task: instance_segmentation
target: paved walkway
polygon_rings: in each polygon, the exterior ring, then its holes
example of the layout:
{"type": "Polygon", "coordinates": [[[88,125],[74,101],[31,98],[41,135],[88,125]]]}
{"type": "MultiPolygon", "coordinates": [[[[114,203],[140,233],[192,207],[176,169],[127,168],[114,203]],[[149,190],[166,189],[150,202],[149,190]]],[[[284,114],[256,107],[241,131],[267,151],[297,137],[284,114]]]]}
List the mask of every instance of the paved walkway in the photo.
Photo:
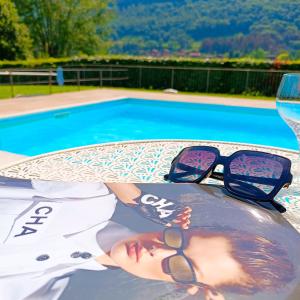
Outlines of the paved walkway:
{"type": "Polygon", "coordinates": [[[161,92],[149,92],[115,89],[97,89],[95,90],[91,90],[79,92],[73,92],[40,96],[26,97],[22,97],[11,99],[0,100],[0,118],[10,116],[25,114],[35,112],[45,111],[50,109],[61,108],[72,106],[98,102],[125,97],[156,100],[179,101],[200,103],[221,104],[226,105],[254,107],[269,108],[275,108],[275,101],[257,100],[251,100],[235,98],[229,98],[208,96],[173,94],[168,94],[161,92]]]}
{"type": "Polygon", "coordinates": [[[0,168],[10,164],[12,164],[25,158],[27,157],[25,156],[8,152],[4,151],[0,151],[0,168]]]}

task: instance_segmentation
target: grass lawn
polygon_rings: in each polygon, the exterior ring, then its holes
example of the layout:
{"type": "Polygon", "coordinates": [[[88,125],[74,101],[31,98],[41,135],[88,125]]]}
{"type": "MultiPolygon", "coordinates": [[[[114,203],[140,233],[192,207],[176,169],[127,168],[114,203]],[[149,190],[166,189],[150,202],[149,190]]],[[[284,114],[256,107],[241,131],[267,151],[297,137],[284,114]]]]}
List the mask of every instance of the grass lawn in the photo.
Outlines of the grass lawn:
{"type": "MultiPolygon", "coordinates": [[[[49,94],[49,85],[15,85],[14,88],[14,94],[16,97],[21,96],[25,96],[44,95],[49,94]]],[[[208,96],[223,97],[256,100],[268,100],[275,101],[275,97],[259,96],[254,96],[239,94],[218,94],[208,93],[186,92],[180,92],[179,90],[178,94],[186,95],[203,96],[208,96]]],[[[51,88],[51,93],[59,93],[68,92],[79,91],[78,87],[69,85],[70,86],[59,86],[53,85],[51,88]]],[[[10,86],[0,86],[0,99],[6,99],[12,97],[11,88],[10,86]]],[[[161,94],[162,90],[153,90],[134,88],[124,88],[106,87],[102,87],[104,88],[122,90],[134,91],[153,92],[160,92],[161,94]]],[[[99,87],[95,86],[80,86],[80,90],[99,89],[99,87]]]]}
{"type": "MultiPolygon", "coordinates": [[[[230,94],[214,93],[210,93],[190,92],[184,92],[178,91],[178,94],[184,95],[205,96],[219,97],[232,98],[246,99],[255,100],[266,100],[275,101],[276,97],[261,96],[257,96],[240,94],[230,94]]],[[[153,90],[138,88],[133,88],[105,87],[105,88],[121,90],[135,91],[152,92],[160,93],[164,91],[160,90],[153,90]]]]}
{"type": "MultiPolygon", "coordinates": [[[[15,85],[13,89],[14,94],[16,97],[21,96],[26,96],[43,95],[48,94],[50,93],[48,85],[15,85]]],[[[51,93],[59,93],[68,92],[79,91],[78,87],[76,86],[59,86],[53,85],[51,88],[51,93]]],[[[0,99],[4,99],[11,98],[12,96],[11,86],[0,86],[0,99]]],[[[99,87],[89,86],[80,86],[80,90],[95,89],[99,87]]]]}

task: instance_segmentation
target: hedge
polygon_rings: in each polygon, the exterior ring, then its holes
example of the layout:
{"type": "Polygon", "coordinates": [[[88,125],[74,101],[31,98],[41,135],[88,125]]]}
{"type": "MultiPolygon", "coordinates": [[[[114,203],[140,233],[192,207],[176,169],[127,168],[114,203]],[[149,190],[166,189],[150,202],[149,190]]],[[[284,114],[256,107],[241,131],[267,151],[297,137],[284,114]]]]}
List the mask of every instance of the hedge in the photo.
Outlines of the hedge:
{"type": "Polygon", "coordinates": [[[296,61],[261,60],[245,58],[235,59],[221,58],[223,59],[210,59],[188,58],[166,57],[162,58],[133,56],[125,56],[87,56],[63,58],[56,58],[34,59],[23,61],[0,61],[0,68],[37,68],[63,66],[83,66],[106,65],[132,65],[155,66],[163,66],[168,67],[172,66],[177,67],[196,67],[229,68],[254,69],[263,69],[270,70],[268,69],[285,70],[300,70],[300,60],[296,61]]]}
{"type": "MultiPolygon", "coordinates": [[[[100,67],[98,66],[120,67],[124,66],[128,69],[127,74],[129,80],[123,81],[106,81],[104,85],[111,86],[128,87],[152,89],[163,89],[172,87],[181,91],[208,92],[215,93],[250,94],[271,96],[275,96],[282,74],[286,71],[300,71],[300,61],[267,61],[251,59],[216,59],[168,58],[138,57],[124,56],[97,56],[91,57],[81,56],[83,57],[38,59],[23,61],[0,61],[0,68],[4,69],[13,68],[33,68],[37,69],[46,68],[56,68],[57,66],[68,67],[100,67]],[[202,69],[183,69],[185,68],[204,68],[202,69]],[[205,68],[212,68],[209,72],[205,68]]],[[[83,77],[88,78],[95,77],[95,73],[86,71],[83,77]]],[[[68,78],[73,78],[74,74],[66,74],[64,75],[68,78]]],[[[99,85],[99,80],[90,83],[94,85],[99,85]]],[[[122,73],[115,72],[114,75],[122,77],[122,73]]]]}

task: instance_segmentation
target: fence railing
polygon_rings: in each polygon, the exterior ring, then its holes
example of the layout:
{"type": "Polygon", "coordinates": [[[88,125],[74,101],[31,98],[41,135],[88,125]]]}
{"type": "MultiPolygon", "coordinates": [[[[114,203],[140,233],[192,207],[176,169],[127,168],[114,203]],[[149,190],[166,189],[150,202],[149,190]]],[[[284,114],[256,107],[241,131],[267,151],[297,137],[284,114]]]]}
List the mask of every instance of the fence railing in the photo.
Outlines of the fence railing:
{"type": "MultiPolygon", "coordinates": [[[[209,93],[244,94],[254,95],[275,96],[278,87],[283,74],[291,71],[287,70],[275,70],[247,69],[184,67],[132,65],[90,65],[88,66],[74,66],[64,68],[64,81],[66,85],[75,85],[79,91],[82,85],[90,85],[97,86],[139,88],[164,90],[162,89],[172,88],[181,91],[209,93]]],[[[17,85],[46,84],[50,87],[55,84],[55,79],[50,76],[42,78],[38,76],[31,77],[27,76],[15,75],[12,80],[4,76],[0,76],[0,85],[17,85]]],[[[22,72],[20,71],[32,72],[47,72],[51,73],[55,69],[15,69],[9,71],[22,72]]]]}
{"type": "MultiPolygon", "coordinates": [[[[63,68],[64,79],[63,80],[65,85],[77,86],[78,91],[82,84],[102,87],[104,85],[112,85],[112,82],[117,81],[123,81],[128,80],[127,73],[127,69],[123,68],[63,68]]],[[[11,90],[11,97],[15,97],[15,86],[26,85],[48,85],[48,93],[52,94],[52,86],[57,84],[56,75],[57,75],[54,69],[50,68],[51,69],[8,69],[0,71],[0,86],[9,86],[11,90]]]]}
{"type": "MultiPolygon", "coordinates": [[[[275,96],[283,73],[294,72],[296,71],[282,70],[244,69],[220,68],[182,67],[159,66],[127,65],[121,65],[128,69],[128,80],[122,83],[122,87],[129,87],[151,89],[157,89],[162,90],[168,88],[172,88],[181,91],[207,93],[247,94],[254,95],[275,96]]],[[[111,65],[99,65],[96,67],[107,67],[114,68],[117,66],[111,65]]],[[[115,86],[120,83],[116,83],[115,86]]]]}

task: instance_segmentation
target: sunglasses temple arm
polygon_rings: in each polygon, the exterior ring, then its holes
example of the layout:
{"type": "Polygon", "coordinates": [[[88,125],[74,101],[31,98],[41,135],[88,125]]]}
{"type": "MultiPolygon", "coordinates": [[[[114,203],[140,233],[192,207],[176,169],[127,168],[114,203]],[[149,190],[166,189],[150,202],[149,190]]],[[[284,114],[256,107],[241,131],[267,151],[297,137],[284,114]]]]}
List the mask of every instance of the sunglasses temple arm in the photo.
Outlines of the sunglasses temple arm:
{"type": "MultiPolygon", "coordinates": [[[[172,176],[173,179],[177,179],[188,176],[192,175],[196,175],[194,173],[188,172],[180,172],[182,173],[174,174],[172,176]]],[[[169,180],[170,175],[169,174],[165,174],[164,176],[164,180],[169,180]]]]}
{"type": "Polygon", "coordinates": [[[211,178],[222,181],[224,180],[224,174],[222,173],[213,171],[208,177],[211,178]]]}
{"type": "MultiPolygon", "coordinates": [[[[172,174],[172,177],[175,179],[180,178],[191,175],[201,174],[202,171],[198,169],[181,163],[177,163],[177,168],[181,169],[179,170],[185,171],[176,174],[172,174]]],[[[164,180],[169,180],[170,174],[171,173],[164,175],[164,180]]]]}
{"type": "MultiPolygon", "coordinates": [[[[231,177],[236,180],[239,181],[245,181],[263,184],[270,185],[276,185],[278,181],[277,179],[269,178],[263,178],[251,176],[243,175],[233,175],[232,173],[231,177]]],[[[213,171],[212,173],[207,176],[207,177],[222,181],[224,180],[224,174],[222,173],[213,171]]],[[[190,175],[196,175],[195,173],[187,171],[172,175],[176,178],[181,178],[190,175]]],[[[169,176],[169,174],[167,174],[163,176],[165,180],[168,180],[169,176]]],[[[289,182],[291,181],[290,179],[289,182]]]]}
{"type": "MultiPolygon", "coordinates": [[[[278,181],[277,179],[269,178],[263,178],[251,176],[243,175],[232,175],[230,176],[237,180],[246,181],[257,183],[265,184],[270,185],[275,185],[278,181]]],[[[207,176],[207,177],[222,181],[224,180],[224,174],[220,172],[217,172],[213,171],[212,173],[207,176]]]]}
{"type": "MultiPolygon", "coordinates": [[[[279,179],[261,177],[245,175],[231,174],[230,177],[236,180],[245,181],[263,184],[270,185],[274,185],[278,184],[279,179]]],[[[219,180],[224,180],[224,174],[222,173],[213,171],[208,177],[219,180]]],[[[290,182],[292,180],[289,178],[288,182],[290,182]]]]}
{"type": "Polygon", "coordinates": [[[247,190],[252,193],[255,193],[257,198],[257,201],[254,202],[258,202],[262,200],[257,197],[261,197],[265,198],[265,193],[259,188],[253,185],[240,180],[232,179],[231,182],[232,184],[236,184],[240,186],[242,185],[244,190],[247,191],[247,190]]]}
{"type": "MultiPolygon", "coordinates": [[[[279,182],[282,182],[282,180],[274,178],[259,177],[255,176],[241,175],[235,174],[231,174],[230,177],[237,180],[251,182],[259,184],[271,185],[274,186],[278,185],[279,182]]],[[[288,180],[287,182],[286,180],[284,182],[286,183],[290,181],[288,180]]]]}
{"type": "MultiPolygon", "coordinates": [[[[210,176],[208,176],[208,177],[218,180],[223,181],[224,178],[223,173],[216,172],[212,172],[210,176]]],[[[190,175],[197,175],[192,172],[185,171],[187,172],[182,172],[177,174],[173,174],[173,176],[175,179],[184,177],[190,175]]],[[[165,174],[164,176],[164,180],[168,180],[169,178],[169,174],[165,174]]]]}

